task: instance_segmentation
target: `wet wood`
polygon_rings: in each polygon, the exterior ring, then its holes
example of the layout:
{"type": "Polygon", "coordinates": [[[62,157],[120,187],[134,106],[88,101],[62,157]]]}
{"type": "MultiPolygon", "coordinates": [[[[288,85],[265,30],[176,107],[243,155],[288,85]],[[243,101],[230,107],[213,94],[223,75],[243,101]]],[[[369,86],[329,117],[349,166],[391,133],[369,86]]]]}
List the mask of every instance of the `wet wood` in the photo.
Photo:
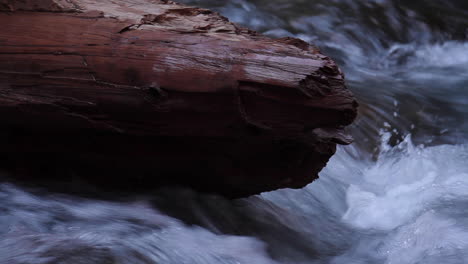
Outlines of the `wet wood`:
{"type": "Polygon", "coordinates": [[[0,83],[1,153],[3,160],[0,165],[8,170],[17,178],[57,177],[63,179],[76,175],[94,183],[133,189],[178,184],[231,196],[242,196],[285,187],[301,187],[315,179],[334,151],[336,143],[346,144],[351,141],[342,129],[355,119],[357,104],[351,92],[345,87],[342,73],[331,59],[323,55],[314,47],[300,40],[288,38],[273,40],[238,26],[210,10],[185,6],[170,1],[130,0],[111,1],[83,0],[48,0],[32,1],[0,0],[0,83]]]}

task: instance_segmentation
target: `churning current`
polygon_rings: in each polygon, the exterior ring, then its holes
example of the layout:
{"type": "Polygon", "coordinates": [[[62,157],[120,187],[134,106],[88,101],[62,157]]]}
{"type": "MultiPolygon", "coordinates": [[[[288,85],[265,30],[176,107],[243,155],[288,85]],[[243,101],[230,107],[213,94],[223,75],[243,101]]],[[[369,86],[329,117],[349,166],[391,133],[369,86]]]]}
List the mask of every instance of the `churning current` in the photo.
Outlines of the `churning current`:
{"type": "Polygon", "coordinates": [[[348,85],[360,102],[360,115],[351,129],[356,143],[339,149],[317,181],[300,190],[281,190],[248,198],[231,201],[215,196],[199,194],[189,190],[165,189],[150,195],[105,200],[54,194],[38,190],[26,190],[4,182],[0,187],[0,264],[128,264],[168,263],[173,264],[218,263],[241,264],[285,263],[364,264],[370,263],[405,264],[468,264],[468,2],[464,0],[325,0],[248,0],[184,0],[183,2],[215,9],[234,21],[274,37],[293,36],[314,43],[326,54],[334,58],[346,74],[348,85]]]}

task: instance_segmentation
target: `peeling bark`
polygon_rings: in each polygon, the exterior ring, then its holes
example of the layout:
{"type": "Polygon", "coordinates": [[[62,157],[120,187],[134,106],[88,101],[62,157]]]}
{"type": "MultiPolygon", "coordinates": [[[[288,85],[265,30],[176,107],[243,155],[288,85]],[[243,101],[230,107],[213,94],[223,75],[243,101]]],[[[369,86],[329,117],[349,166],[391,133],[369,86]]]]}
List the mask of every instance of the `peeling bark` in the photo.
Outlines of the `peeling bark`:
{"type": "Polygon", "coordinates": [[[345,87],[343,75],[333,61],[319,52],[316,48],[300,40],[289,38],[273,40],[238,26],[212,11],[160,0],[38,0],[0,0],[0,22],[3,26],[0,36],[0,131],[0,154],[3,158],[0,166],[9,170],[16,178],[49,177],[66,178],[73,174],[95,183],[132,189],[173,184],[187,185],[200,190],[238,197],[286,187],[299,188],[313,181],[335,150],[335,144],[350,144],[350,139],[342,130],[355,119],[357,104],[351,92],[345,87]]]}

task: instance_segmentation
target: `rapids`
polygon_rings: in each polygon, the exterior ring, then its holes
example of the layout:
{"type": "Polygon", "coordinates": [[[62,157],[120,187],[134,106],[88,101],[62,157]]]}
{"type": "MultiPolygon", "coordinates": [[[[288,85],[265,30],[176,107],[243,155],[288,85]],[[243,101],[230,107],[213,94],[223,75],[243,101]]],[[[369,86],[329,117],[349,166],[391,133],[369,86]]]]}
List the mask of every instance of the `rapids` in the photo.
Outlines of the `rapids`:
{"type": "Polygon", "coordinates": [[[468,48],[468,2],[464,0],[416,0],[412,1],[390,0],[291,0],[287,1],[277,0],[185,0],[181,2],[215,9],[236,22],[274,37],[293,36],[312,42],[338,62],[346,75],[348,85],[361,104],[359,117],[350,130],[356,140],[353,145],[339,148],[317,181],[300,190],[280,190],[234,201],[181,189],[163,189],[158,192],[139,196],[122,196],[118,199],[88,198],[24,189],[5,182],[0,185],[0,264],[82,264],[86,263],[133,264],[168,263],[179,264],[213,263],[370,264],[376,263],[399,264],[459,264],[468,263],[468,48]]]}

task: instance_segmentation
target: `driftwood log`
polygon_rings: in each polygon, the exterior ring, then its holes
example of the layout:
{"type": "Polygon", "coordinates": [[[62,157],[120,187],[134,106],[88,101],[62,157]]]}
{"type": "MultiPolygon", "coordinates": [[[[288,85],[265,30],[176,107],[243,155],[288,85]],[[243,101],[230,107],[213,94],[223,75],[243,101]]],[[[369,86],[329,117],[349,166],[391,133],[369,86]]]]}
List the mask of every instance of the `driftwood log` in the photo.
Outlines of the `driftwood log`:
{"type": "Polygon", "coordinates": [[[316,48],[298,39],[285,38],[273,40],[238,26],[213,11],[178,4],[171,1],[153,0],[0,0],[0,167],[18,179],[37,179],[52,178],[70,181],[75,178],[108,187],[133,190],[175,184],[234,197],[244,196],[281,188],[300,188],[313,181],[335,151],[336,144],[350,144],[350,139],[342,130],[355,119],[357,104],[351,92],[345,87],[343,75],[333,61],[319,52],[316,48]]]}

